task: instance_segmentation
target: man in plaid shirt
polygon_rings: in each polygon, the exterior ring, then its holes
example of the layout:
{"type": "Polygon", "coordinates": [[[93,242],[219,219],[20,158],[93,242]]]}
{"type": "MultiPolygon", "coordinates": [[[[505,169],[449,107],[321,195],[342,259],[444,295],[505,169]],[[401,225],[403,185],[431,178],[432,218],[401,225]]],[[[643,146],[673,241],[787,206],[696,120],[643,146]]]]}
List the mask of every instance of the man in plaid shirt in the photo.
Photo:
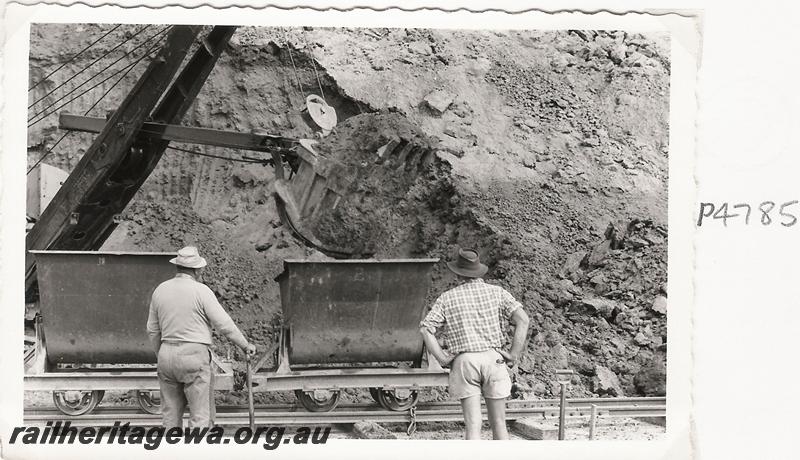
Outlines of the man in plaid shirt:
{"type": "Polygon", "coordinates": [[[503,288],[485,283],[481,278],[489,268],[480,262],[476,251],[461,249],[456,260],[448,263],[448,268],[457,275],[462,282],[439,297],[424,320],[419,325],[427,348],[442,366],[450,366],[449,387],[450,396],[461,401],[466,427],[465,439],[480,439],[482,421],[481,406],[481,395],[485,400],[494,439],[509,439],[505,420],[505,400],[510,395],[511,380],[506,366],[512,367],[520,355],[527,335],[529,319],[522,306],[503,288]],[[511,349],[507,351],[503,350],[504,338],[500,319],[509,319],[515,328],[511,349]],[[444,351],[434,335],[438,328],[443,328],[448,350],[444,351]]]}

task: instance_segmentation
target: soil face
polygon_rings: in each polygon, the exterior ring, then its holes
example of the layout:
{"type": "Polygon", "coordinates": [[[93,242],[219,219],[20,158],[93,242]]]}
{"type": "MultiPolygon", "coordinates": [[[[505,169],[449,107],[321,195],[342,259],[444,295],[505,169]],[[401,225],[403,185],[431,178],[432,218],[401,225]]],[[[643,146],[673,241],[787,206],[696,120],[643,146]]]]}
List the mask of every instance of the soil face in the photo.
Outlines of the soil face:
{"type": "MultiPolygon", "coordinates": [[[[665,392],[669,42],[667,36],[585,31],[458,31],[407,29],[278,29],[242,27],[237,32],[185,119],[183,124],[247,132],[256,128],[290,137],[315,138],[301,114],[307,94],[322,93],[340,117],[335,131],[318,144],[319,153],[347,165],[350,193],[337,211],[320,216],[314,227],[318,237],[333,243],[344,238],[380,258],[433,257],[450,258],[459,246],[476,248],[490,268],[485,280],[507,288],[531,315],[532,336],[515,376],[523,397],[549,397],[557,394],[553,371],[564,367],[576,370],[572,395],[661,395],[665,392]],[[375,153],[388,139],[409,139],[432,150],[433,159],[418,170],[391,169],[374,161],[375,153]]],[[[273,342],[281,308],[276,277],[285,258],[325,258],[300,244],[280,223],[272,196],[273,169],[169,150],[126,211],[105,249],[132,250],[172,250],[193,243],[210,262],[203,278],[252,341],[265,347],[273,342]]],[[[31,78],[34,83],[111,27],[107,26],[39,25],[32,28],[31,78]]],[[[123,25],[91,52],[70,63],[31,92],[32,103],[139,28],[123,25]]],[[[114,79],[70,103],[62,111],[83,114],[105,90],[109,95],[89,113],[97,117],[116,107],[133,84],[140,69],[112,88],[114,79]]],[[[70,170],[89,146],[92,135],[71,133],[44,162],[70,170]]],[[[61,134],[54,114],[29,129],[29,159],[32,164],[61,134]]],[[[430,301],[455,282],[443,263],[434,270],[430,301]]],[[[242,153],[226,149],[176,144],[207,154],[239,157],[242,153]]],[[[66,93],[67,84],[37,106],[66,93]]],[[[217,351],[225,355],[229,346],[223,339],[217,351]]]]}

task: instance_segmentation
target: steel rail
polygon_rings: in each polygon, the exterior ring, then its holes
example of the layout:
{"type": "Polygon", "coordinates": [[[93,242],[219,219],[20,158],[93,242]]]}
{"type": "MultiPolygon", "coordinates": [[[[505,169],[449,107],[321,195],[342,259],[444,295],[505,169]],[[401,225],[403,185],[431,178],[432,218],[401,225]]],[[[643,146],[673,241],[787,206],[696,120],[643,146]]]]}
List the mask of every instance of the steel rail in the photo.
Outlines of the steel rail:
{"type": "MultiPolygon", "coordinates": [[[[308,412],[296,406],[259,406],[254,414],[257,425],[314,425],[357,422],[366,420],[381,423],[405,423],[411,421],[408,412],[394,412],[381,409],[372,404],[351,404],[329,412],[308,412]]],[[[161,424],[160,416],[141,413],[136,407],[97,408],[92,414],[76,417],[65,416],[53,408],[39,409],[26,409],[24,419],[26,424],[43,424],[49,421],[68,421],[75,426],[110,426],[117,422],[127,422],[134,426],[155,426],[161,424]]],[[[567,417],[589,417],[592,404],[585,401],[599,401],[598,416],[602,418],[631,417],[666,417],[666,407],[663,398],[652,398],[636,403],[628,403],[611,398],[581,400],[567,407],[567,417]]],[[[458,403],[424,403],[417,406],[415,421],[420,422],[446,422],[464,420],[458,403]]],[[[555,404],[531,404],[545,401],[508,401],[507,420],[536,416],[548,418],[558,416],[559,407],[555,404]]],[[[216,424],[223,426],[246,426],[249,422],[246,408],[235,406],[222,406],[217,411],[216,424]]]]}
{"type": "MultiPolygon", "coordinates": [[[[666,406],[666,397],[620,397],[618,398],[575,398],[567,399],[568,408],[582,408],[595,405],[601,408],[605,406],[666,406]]],[[[527,408],[550,408],[558,406],[559,399],[543,399],[539,400],[508,400],[507,409],[523,410],[527,408]]],[[[301,406],[294,404],[255,404],[254,409],[269,412],[282,412],[305,411],[301,406]]],[[[140,413],[138,406],[101,406],[94,410],[92,414],[100,414],[109,412],[120,413],[128,412],[132,414],[140,413]]],[[[450,408],[455,409],[460,407],[457,402],[449,401],[431,401],[429,402],[420,402],[417,406],[418,410],[450,408]]],[[[346,403],[337,405],[338,410],[366,410],[372,407],[378,407],[371,403],[346,403]]],[[[25,413],[43,415],[60,413],[53,407],[31,407],[25,409],[25,413]]],[[[243,410],[242,406],[236,405],[217,405],[217,412],[222,413],[243,410]]]]}

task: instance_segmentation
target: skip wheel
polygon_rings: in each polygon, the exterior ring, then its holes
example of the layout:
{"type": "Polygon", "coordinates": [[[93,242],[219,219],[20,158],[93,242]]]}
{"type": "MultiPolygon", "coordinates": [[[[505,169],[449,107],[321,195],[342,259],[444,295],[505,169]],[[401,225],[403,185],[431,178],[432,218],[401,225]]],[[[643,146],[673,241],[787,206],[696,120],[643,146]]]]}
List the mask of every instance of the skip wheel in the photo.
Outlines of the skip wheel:
{"type": "Polygon", "coordinates": [[[327,412],[332,410],[337,406],[340,399],[340,392],[335,390],[331,391],[321,391],[317,390],[313,391],[304,391],[299,389],[295,391],[296,397],[305,408],[312,412],[327,412]]]}
{"type": "Polygon", "coordinates": [[[380,404],[380,398],[379,394],[380,390],[379,388],[371,387],[370,386],[369,391],[369,392],[371,396],[374,401],[380,404]]]}
{"type": "Polygon", "coordinates": [[[57,409],[65,415],[78,416],[88,413],[95,409],[101,401],[104,395],[104,390],[93,390],[89,391],[53,391],[53,397],[54,403],[57,409]]]}
{"type": "Polygon", "coordinates": [[[161,406],[160,391],[136,391],[135,395],[136,401],[140,408],[145,412],[149,414],[157,415],[161,415],[161,406]]]}
{"type": "Polygon", "coordinates": [[[381,389],[377,391],[377,401],[385,409],[393,411],[405,411],[415,406],[418,401],[419,396],[418,392],[413,390],[407,392],[407,396],[398,395],[397,391],[391,390],[385,390],[381,389]]]}

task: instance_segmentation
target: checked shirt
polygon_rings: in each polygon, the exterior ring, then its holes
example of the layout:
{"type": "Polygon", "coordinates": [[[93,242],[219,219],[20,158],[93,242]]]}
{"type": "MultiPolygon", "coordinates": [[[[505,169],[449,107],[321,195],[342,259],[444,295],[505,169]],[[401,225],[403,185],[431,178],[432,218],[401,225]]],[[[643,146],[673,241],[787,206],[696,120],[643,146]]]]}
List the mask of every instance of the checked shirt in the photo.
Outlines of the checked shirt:
{"type": "Polygon", "coordinates": [[[515,300],[511,294],[501,287],[485,283],[482,279],[477,278],[446,291],[436,300],[428,314],[419,325],[434,333],[443,325],[446,338],[446,343],[450,353],[455,354],[463,352],[478,352],[502,347],[504,343],[504,335],[501,326],[501,319],[508,319],[521,304],[515,300]]]}

